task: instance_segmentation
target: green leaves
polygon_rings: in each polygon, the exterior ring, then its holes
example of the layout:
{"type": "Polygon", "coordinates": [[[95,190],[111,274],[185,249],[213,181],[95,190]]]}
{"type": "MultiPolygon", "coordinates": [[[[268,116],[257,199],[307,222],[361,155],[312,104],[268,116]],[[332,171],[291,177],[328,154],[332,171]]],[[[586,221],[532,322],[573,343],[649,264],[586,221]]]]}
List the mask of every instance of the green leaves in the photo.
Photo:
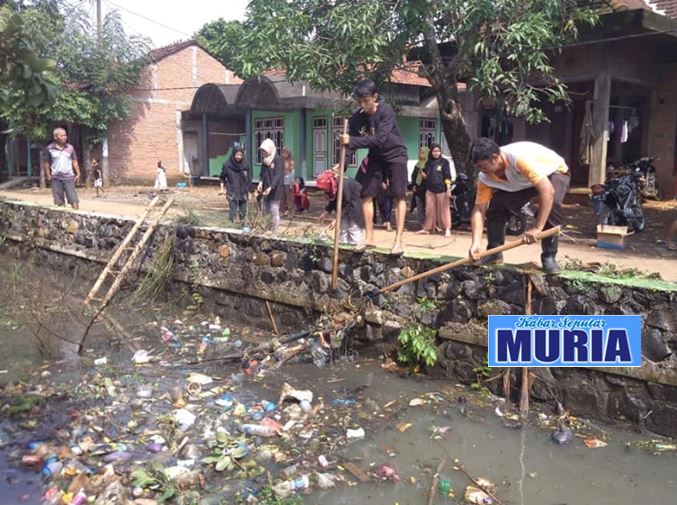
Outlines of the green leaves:
{"type": "Polygon", "coordinates": [[[141,72],[148,62],[150,47],[148,39],[135,36],[129,37],[125,34],[119,14],[115,11],[106,16],[99,40],[90,22],[87,9],[67,7],[67,16],[58,10],[60,3],[38,2],[15,13],[4,6],[0,12],[0,26],[4,27],[0,43],[0,84],[7,85],[7,92],[0,94],[0,115],[16,133],[25,133],[37,138],[43,125],[55,122],[72,122],[83,126],[90,140],[95,141],[103,136],[109,123],[127,116],[131,105],[129,93],[137,84],[141,72]],[[9,42],[15,55],[11,61],[7,58],[9,42]],[[6,83],[5,75],[12,75],[13,81],[6,83]],[[7,38],[8,33],[14,34],[14,39],[7,38]]]}
{"type": "Polygon", "coordinates": [[[414,371],[418,368],[419,364],[423,364],[428,367],[433,367],[436,363],[438,358],[435,344],[436,330],[418,324],[418,325],[408,327],[402,330],[398,337],[400,348],[398,351],[398,361],[409,366],[410,371],[414,371]]]}

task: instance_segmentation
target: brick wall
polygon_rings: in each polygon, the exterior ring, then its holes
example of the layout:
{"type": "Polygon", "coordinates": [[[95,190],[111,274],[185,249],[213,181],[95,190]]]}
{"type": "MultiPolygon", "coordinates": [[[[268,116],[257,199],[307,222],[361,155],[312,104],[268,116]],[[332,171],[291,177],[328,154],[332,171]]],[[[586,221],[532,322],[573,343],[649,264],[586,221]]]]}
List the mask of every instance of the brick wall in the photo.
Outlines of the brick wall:
{"type": "Polygon", "coordinates": [[[648,154],[659,158],[655,163],[659,188],[665,197],[675,196],[675,173],[677,162],[675,158],[675,144],[677,137],[677,64],[668,64],[661,67],[658,84],[652,98],[649,132],[649,150],[648,154]]]}
{"type": "Polygon", "coordinates": [[[144,72],[138,86],[139,90],[133,93],[134,109],[129,118],[109,125],[109,163],[111,176],[115,180],[153,181],[158,160],[162,160],[170,178],[180,175],[182,168],[182,143],[180,113],[189,109],[198,87],[207,83],[236,83],[241,82],[219,62],[198,46],[189,46],[150,65],[144,72]]]}

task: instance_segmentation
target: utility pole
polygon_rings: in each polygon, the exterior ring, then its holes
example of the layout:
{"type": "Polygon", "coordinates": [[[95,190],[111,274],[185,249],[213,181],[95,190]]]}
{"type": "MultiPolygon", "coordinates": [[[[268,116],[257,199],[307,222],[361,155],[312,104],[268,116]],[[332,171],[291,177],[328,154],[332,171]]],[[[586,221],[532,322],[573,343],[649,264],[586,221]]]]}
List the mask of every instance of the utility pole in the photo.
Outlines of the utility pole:
{"type": "Polygon", "coordinates": [[[101,0],[96,0],[97,23],[97,36],[100,43],[100,36],[102,24],[101,5],[101,0]]]}
{"type": "MultiPolygon", "coordinates": [[[[101,148],[102,148],[101,161],[102,172],[104,185],[109,185],[110,181],[109,154],[108,143],[108,139],[107,135],[102,139],[101,148]]],[[[102,15],[101,0],[96,0],[97,30],[97,39],[98,49],[101,50],[102,15]]]]}

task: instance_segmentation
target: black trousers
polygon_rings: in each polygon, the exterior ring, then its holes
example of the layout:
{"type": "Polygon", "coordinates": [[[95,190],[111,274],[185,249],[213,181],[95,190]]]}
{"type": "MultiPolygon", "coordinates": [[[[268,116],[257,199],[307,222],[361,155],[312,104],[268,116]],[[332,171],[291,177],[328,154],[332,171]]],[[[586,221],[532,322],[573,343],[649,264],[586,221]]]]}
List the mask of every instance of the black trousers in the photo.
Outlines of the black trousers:
{"type": "MultiPolygon", "coordinates": [[[[500,190],[494,190],[487,212],[487,225],[490,229],[492,223],[505,225],[509,218],[512,212],[518,212],[524,204],[539,193],[534,187],[515,192],[511,192],[500,190]]],[[[568,190],[570,182],[570,177],[569,173],[555,172],[548,177],[554,188],[555,192],[554,199],[551,211],[547,219],[544,229],[549,229],[562,224],[563,217],[562,210],[562,203],[568,190]]]]}

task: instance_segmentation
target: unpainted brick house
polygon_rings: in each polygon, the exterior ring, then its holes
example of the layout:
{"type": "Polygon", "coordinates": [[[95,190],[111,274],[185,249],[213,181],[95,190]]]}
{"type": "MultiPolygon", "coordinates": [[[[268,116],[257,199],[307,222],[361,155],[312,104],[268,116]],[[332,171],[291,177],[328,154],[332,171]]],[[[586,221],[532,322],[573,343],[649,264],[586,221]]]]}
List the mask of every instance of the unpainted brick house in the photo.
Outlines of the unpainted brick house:
{"type": "Polygon", "coordinates": [[[157,162],[161,159],[170,177],[176,177],[189,170],[191,166],[197,164],[198,144],[197,137],[190,134],[185,136],[182,127],[182,111],[189,110],[197,89],[206,83],[215,82],[234,84],[242,82],[220,62],[194,41],[186,41],[154,50],[152,56],[152,62],[144,71],[136,90],[132,93],[134,108],[128,119],[110,124],[108,140],[109,164],[112,180],[147,181],[154,179],[157,162]]]}

